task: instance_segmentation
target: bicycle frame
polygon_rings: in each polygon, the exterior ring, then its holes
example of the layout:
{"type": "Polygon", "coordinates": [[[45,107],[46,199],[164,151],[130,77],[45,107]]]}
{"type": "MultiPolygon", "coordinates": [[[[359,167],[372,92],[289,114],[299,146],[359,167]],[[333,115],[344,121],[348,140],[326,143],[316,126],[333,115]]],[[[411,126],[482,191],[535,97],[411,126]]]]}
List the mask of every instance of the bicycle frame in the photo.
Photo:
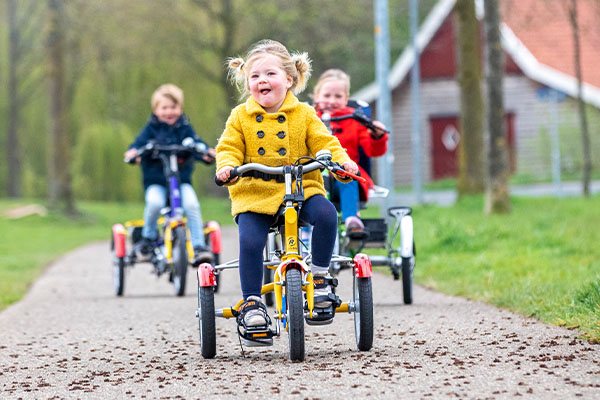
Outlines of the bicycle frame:
{"type": "MultiPolygon", "coordinates": [[[[285,190],[283,203],[284,207],[283,212],[284,221],[283,228],[282,253],[279,257],[279,261],[266,260],[262,266],[274,270],[273,282],[263,285],[260,294],[274,293],[276,314],[275,318],[282,322],[285,328],[285,304],[283,290],[286,279],[286,272],[291,269],[298,269],[302,275],[302,291],[306,293],[307,309],[309,317],[313,317],[314,303],[314,288],[313,275],[303,258],[300,250],[299,229],[299,211],[304,200],[302,180],[303,173],[322,168],[318,163],[311,163],[312,167],[298,166],[289,166],[283,167],[285,190]],[[295,191],[292,181],[296,183],[295,191]]],[[[212,267],[208,265],[201,265],[197,272],[199,287],[209,287],[214,285],[215,277],[220,271],[239,267],[238,259],[212,267]]],[[[357,255],[354,259],[349,257],[334,255],[331,261],[345,263],[357,263],[356,274],[359,278],[371,277],[372,273],[371,265],[367,256],[357,255]]],[[[274,174],[279,173],[281,168],[259,166],[261,164],[247,164],[238,168],[238,175],[255,168],[263,172],[274,174]]],[[[243,302],[241,298],[234,306],[217,310],[216,316],[227,318],[234,318],[243,302]]],[[[336,312],[354,312],[354,305],[350,302],[343,302],[340,306],[336,308],[336,312]]]]}

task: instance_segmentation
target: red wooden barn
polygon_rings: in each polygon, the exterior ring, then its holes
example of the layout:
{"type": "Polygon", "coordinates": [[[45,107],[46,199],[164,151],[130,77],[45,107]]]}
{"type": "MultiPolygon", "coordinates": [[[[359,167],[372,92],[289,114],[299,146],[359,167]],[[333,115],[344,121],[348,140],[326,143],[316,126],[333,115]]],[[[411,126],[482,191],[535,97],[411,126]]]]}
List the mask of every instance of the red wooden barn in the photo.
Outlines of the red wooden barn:
{"type": "MultiPolygon", "coordinates": [[[[515,172],[539,178],[548,178],[551,173],[550,133],[554,127],[560,131],[563,170],[577,169],[581,162],[580,133],[575,101],[576,89],[573,37],[566,6],[568,2],[560,0],[501,0],[501,38],[505,56],[504,99],[511,168],[515,172]]],[[[459,114],[460,102],[456,58],[456,22],[454,12],[455,0],[440,0],[431,11],[421,26],[416,40],[420,53],[421,83],[420,87],[421,109],[422,175],[425,182],[457,175],[457,145],[460,138],[459,114]]],[[[411,183],[412,178],[410,73],[414,60],[412,47],[408,46],[391,68],[389,83],[392,89],[395,180],[395,185],[411,183]]],[[[590,106],[592,138],[598,155],[598,131],[600,100],[600,0],[578,0],[585,102],[590,106]]],[[[377,83],[373,82],[352,95],[356,98],[366,100],[374,106],[378,93],[377,83]]],[[[478,11],[482,9],[480,1],[478,11]]]]}

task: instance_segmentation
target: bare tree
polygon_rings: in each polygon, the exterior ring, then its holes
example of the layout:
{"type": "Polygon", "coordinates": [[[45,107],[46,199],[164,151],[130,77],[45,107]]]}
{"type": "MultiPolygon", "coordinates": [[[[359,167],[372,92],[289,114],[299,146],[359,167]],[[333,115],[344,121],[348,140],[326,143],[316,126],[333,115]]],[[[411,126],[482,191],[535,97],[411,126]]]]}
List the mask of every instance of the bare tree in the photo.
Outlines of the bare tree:
{"type": "Polygon", "coordinates": [[[459,174],[457,184],[458,197],[468,194],[483,193],[485,185],[483,118],[483,99],[480,86],[482,74],[479,53],[480,46],[479,27],[475,12],[474,0],[458,0],[455,7],[458,25],[457,29],[458,49],[458,68],[461,104],[461,139],[459,143],[459,174]]]}
{"type": "Polygon", "coordinates": [[[75,215],[76,211],[71,184],[70,161],[70,142],[67,127],[69,123],[66,102],[65,65],[64,59],[65,51],[65,12],[63,0],[48,0],[48,31],[47,35],[48,57],[48,68],[51,124],[50,151],[48,162],[49,201],[52,206],[62,208],[67,215],[75,215]]]}
{"type": "Polygon", "coordinates": [[[18,130],[19,113],[21,106],[17,90],[17,69],[20,59],[20,33],[18,29],[17,18],[17,0],[8,0],[7,5],[7,12],[9,32],[8,83],[9,102],[7,120],[7,144],[6,148],[7,162],[7,196],[16,198],[21,196],[21,177],[22,173],[21,152],[18,130]]]}
{"type": "Polygon", "coordinates": [[[8,93],[7,138],[6,152],[7,159],[7,179],[6,184],[8,197],[19,198],[22,194],[22,148],[19,131],[21,111],[27,100],[37,92],[36,88],[40,83],[42,75],[35,72],[40,70],[32,67],[38,62],[37,55],[32,52],[26,53],[27,48],[32,49],[36,40],[37,30],[33,26],[39,26],[37,8],[37,2],[33,1],[27,2],[20,2],[21,5],[26,4],[21,13],[18,12],[19,1],[15,0],[7,0],[7,16],[9,32],[8,77],[7,89],[8,93]]]}
{"type": "Polygon", "coordinates": [[[503,86],[503,54],[500,37],[500,17],[498,0],[488,0],[484,1],[485,17],[487,75],[486,79],[487,85],[487,126],[489,134],[488,165],[489,180],[486,189],[485,213],[505,213],[510,211],[510,199],[508,182],[510,170],[508,164],[508,146],[504,123],[503,86]]]}
{"type": "Polygon", "coordinates": [[[572,30],[574,47],[574,60],[577,83],[577,99],[582,139],[583,163],[582,179],[583,191],[584,196],[590,197],[590,184],[592,164],[591,159],[591,148],[586,110],[585,104],[583,100],[582,89],[582,84],[583,80],[582,75],[581,61],[580,34],[578,21],[577,0],[570,0],[568,7],[569,18],[572,30]]]}

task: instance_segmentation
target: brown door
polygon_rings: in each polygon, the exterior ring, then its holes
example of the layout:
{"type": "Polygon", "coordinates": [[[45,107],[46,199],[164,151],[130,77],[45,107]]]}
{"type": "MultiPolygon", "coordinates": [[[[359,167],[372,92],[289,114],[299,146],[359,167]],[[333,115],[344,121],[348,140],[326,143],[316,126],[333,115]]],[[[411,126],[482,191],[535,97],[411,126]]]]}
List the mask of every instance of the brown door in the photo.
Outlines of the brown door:
{"type": "Polygon", "coordinates": [[[431,158],[433,163],[432,174],[432,178],[436,180],[448,177],[453,177],[457,175],[458,171],[457,152],[460,139],[460,135],[458,127],[458,120],[457,116],[449,116],[445,117],[434,117],[430,118],[430,129],[432,136],[431,158]]]}
{"type": "MultiPolygon", "coordinates": [[[[432,163],[432,180],[438,180],[444,178],[457,176],[458,172],[458,151],[460,139],[460,129],[458,120],[458,116],[445,116],[443,117],[434,117],[430,118],[430,129],[432,137],[431,155],[432,163]]],[[[516,169],[515,144],[515,132],[514,127],[515,113],[507,113],[505,116],[505,124],[508,146],[510,171],[514,173],[516,169]]]]}

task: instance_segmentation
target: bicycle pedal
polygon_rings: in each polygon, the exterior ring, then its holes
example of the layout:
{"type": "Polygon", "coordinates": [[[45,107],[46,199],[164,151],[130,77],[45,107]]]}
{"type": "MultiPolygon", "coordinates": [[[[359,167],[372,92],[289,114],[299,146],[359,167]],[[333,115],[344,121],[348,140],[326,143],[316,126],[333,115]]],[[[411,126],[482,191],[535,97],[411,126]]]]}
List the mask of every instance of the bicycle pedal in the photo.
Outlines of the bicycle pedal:
{"type": "Polygon", "coordinates": [[[249,328],[244,332],[239,332],[240,338],[243,344],[248,347],[256,347],[273,346],[273,336],[275,336],[275,332],[274,332],[268,327],[257,327],[249,328]]]}
{"type": "Polygon", "coordinates": [[[324,308],[317,308],[313,309],[313,314],[312,318],[307,315],[305,316],[305,320],[308,325],[326,325],[331,324],[334,318],[335,314],[335,309],[332,304],[332,306],[324,308]]]}

